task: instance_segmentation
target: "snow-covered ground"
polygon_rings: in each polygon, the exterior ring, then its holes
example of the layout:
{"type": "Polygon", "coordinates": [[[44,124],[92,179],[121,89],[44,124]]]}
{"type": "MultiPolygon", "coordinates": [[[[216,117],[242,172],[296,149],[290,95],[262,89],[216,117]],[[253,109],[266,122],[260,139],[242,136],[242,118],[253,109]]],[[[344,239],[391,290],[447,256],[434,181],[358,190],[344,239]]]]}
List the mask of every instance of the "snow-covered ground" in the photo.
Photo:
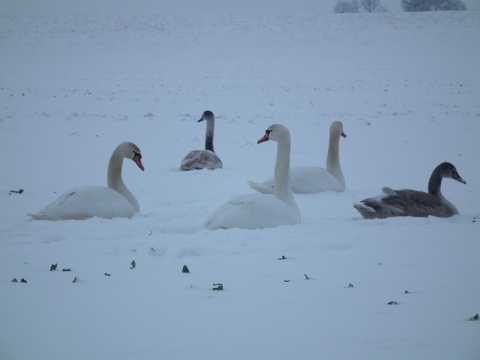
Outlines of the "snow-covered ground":
{"type": "Polygon", "coordinates": [[[480,357],[480,321],[468,321],[480,311],[480,184],[479,150],[480,126],[480,13],[471,11],[416,14],[343,15],[325,14],[297,15],[143,15],[0,16],[0,168],[0,359],[389,359],[474,360],[480,357]],[[283,123],[292,134],[292,165],[324,165],[330,122],[341,119],[348,137],[341,140],[341,162],[347,184],[345,193],[295,195],[302,215],[302,224],[261,230],[205,230],[202,225],[207,215],[232,196],[251,192],[246,180],[260,181],[272,174],[276,147],[274,143],[255,144],[271,123],[283,123]],[[141,147],[145,173],[128,160],[124,165],[124,180],[140,202],[141,213],[130,219],[70,221],[33,221],[26,217],[72,187],[105,184],[107,162],[115,146],[126,139],[141,147]],[[351,203],[380,193],[381,186],[425,190],[432,169],[444,160],[454,163],[467,185],[445,179],[442,192],[461,212],[452,218],[395,218],[383,220],[363,220],[351,203]],[[203,148],[205,124],[195,122],[207,108],[216,114],[215,148],[225,167],[219,171],[179,172],[180,160],[191,150],[203,148]],[[220,282],[224,291],[211,290],[220,282]],[[181,273],[186,264],[191,273],[181,273]]]}

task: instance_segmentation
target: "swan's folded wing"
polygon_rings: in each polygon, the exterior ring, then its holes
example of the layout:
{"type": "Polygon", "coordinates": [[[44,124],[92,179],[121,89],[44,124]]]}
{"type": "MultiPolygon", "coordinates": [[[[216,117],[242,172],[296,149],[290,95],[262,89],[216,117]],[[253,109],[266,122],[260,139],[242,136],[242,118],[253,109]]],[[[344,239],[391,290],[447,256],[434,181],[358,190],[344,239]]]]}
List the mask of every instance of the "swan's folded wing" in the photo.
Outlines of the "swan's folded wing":
{"type": "Polygon", "coordinates": [[[396,190],[397,196],[387,197],[384,199],[387,204],[395,203],[402,207],[405,216],[424,217],[432,216],[441,217],[449,217],[459,212],[457,210],[450,202],[445,202],[441,199],[426,192],[407,189],[404,190],[396,190]]]}
{"type": "Polygon", "coordinates": [[[298,166],[291,168],[291,181],[292,191],[296,193],[314,193],[331,191],[340,192],[345,190],[345,185],[343,184],[328,171],[324,168],[312,166],[298,166]]]}
{"type": "Polygon", "coordinates": [[[118,192],[107,187],[95,186],[89,186],[73,189],[68,191],[43,208],[37,214],[27,214],[37,220],[81,220],[93,217],[99,217],[109,219],[117,217],[124,217],[129,218],[136,212],[131,203],[122,195],[118,192]]]}
{"type": "Polygon", "coordinates": [[[298,215],[284,202],[271,195],[257,194],[249,194],[235,197],[222,205],[209,216],[205,222],[205,227],[212,229],[243,228],[244,229],[258,229],[275,227],[281,225],[291,225],[299,223],[298,215]]]}
{"type": "Polygon", "coordinates": [[[185,171],[192,170],[198,170],[206,168],[211,170],[223,167],[223,164],[219,157],[213,152],[208,150],[194,150],[187,154],[181,163],[180,168],[185,171]]]}
{"type": "MultiPolygon", "coordinates": [[[[290,168],[290,180],[292,191],[296,193],[314,193],[331,191],[340,192],[345,191],[345,185],[343,184],[324,168],[311,166],[299,166],[290,168]]],[[[274,194],[274,181],[272,176],[261,183],[249,182],[249,186],[260,193],[267,194],[274,194]]]]}

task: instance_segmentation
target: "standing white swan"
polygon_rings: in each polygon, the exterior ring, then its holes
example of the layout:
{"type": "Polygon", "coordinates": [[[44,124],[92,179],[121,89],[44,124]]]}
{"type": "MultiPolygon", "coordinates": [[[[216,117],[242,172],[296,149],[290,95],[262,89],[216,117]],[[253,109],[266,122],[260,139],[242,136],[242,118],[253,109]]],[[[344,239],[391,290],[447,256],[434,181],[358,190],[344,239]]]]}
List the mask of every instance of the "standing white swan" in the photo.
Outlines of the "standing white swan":
{"type": "Polygon", "coordinates": [[[198,170],[206,168],[210,170],[224,167],[220,159],[215,153],[213,144],[214,130],[215,119],[214,114],[210,111],[204,111],[203,116],[197,121],[200,122],[204,120],[207,122],[205,142],[205,150],[194,150],[187,154],[181,162],[180,169],[184,171],[193,170],[198,170]]]}
{"type": "MultiPolygon", "coordinates": [[[[320,167],[310,166],[299,166],[291,168],[291,181],[292,191],[296,193],[313,193],[331,191],[340,192],[344,191],[346,186],[344,176],[340,165],[339,154],[339,146],[340,136],[346,138],[346,135],[343,130],[343,125],[341,121],[336,121],[331,124],[330,129],[329,145],[326,162],[326,169],[320,167]]],[[[273,193],[274,181],[272,176],[262,183],[248,182],[251,188],[261,193],[273,193]]]]}
{"type": "Polygon", "coordinates": [[[222,229],[233,228],[256,229],[276,227],[280,225],[291,225],[300,223],[301,219],[301,215],[292,193],[290,185],[290,154],[291,144],[290,133],[286,127],[278,124],[274,124],[267,129],[264,136],[256,143],[261,143],[270,140],[278,142],[277,148],[276,163],[274,173],[275,188],[274,195],[262,194],[257,194],[241,195],[230,200],[221,206],[208,217],[204,225],[210,229],[222,229]]]}
{"type": "Polygon", "coordinates": [[[110,219],[117,217],[123,217],[127,218],[131,217],[134,213],[139,212],[139,203],[133,194],[128,190],[123,181],[121,173],[124,158],[132,159],[143,172],[144,167],[141,161],[141,151],[136,145],[130,142],[124,142],[116,147],[111,156],[108,167],[107,182],[108,187],[98,186],[91,186],[81,187],[69,190],[37,213],[28,215],[37,220],[69,220],[67,219],[80,220],[95,217],[110,219]]]}
{"type": "Polygon", "coordinates": [[[410,189],[396,190],[386,187],[382,189],[384,194],[377,197],[365,199],[359,203],[355,203],[354,206],[364,218],[368,219],[381,218],[379,219],[398,216],[425,217],[432,216],[445,218],[458,214],[457,208],[442,195],[441,188],[442,178],[451,178],[466,185],[466,181],[461,178],[453,164],[445,162],[437,166],[433,171],[430,177],[428,185],[428,193],[410,189]]]}

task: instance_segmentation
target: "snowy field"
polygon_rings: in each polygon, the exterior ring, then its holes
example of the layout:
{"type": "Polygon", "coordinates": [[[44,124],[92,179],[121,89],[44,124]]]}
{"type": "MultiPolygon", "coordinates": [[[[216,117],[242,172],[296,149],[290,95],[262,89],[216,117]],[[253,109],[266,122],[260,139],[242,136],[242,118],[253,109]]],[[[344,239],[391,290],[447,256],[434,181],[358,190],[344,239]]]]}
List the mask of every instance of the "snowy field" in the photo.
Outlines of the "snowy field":
{"type": "Polygon", "coordinates": [[[55,359],[370,359],[475,360],[480,358],[480,321],[468,321],[480,311],[480,147],[480,12],[470,11],[419,14],[389,13],[374,15],[164,15],[0,16],[0,168],[0,358],[6,360],[55,359]],[[330,123],[340,119],[348,138],[340,140],[340,159],[347,185],[346,192],[295,195],[303,219],[299,225],[260,230],[205,230],[202,225],[208,214],[234,195],[253,193],[246,181],[262,181],[273,173],[276,143],[256,144],[270,124],[281,123],[289,128],[292,136],[291,165],[325,165],[330,123]],[[144,173],[130,161],[124,162],[124,181],[140,202],[141,212],[130,219],[70,221],[33,221],[25,214],[37,211],[64,191],[83,185],[106,185],[106,165],[115,146],[128,139],[142,149],[144,173]],[[461,213],[451,218],[397,218],[364,221],[351,204],[379,193],[383,186],[426,190],[431,170],[442,161],[452,161],[467,184],[444,180],[442,191],[461,213]],[[215,148],[224,165],[223,170],[180,172],[179,163],[190,150],[204,148],[205,123],[196,123],[205,109],[216,114],[215,148]],[[212,290],[220,282],[224,291],[212,290]],[[186,264],[191,273],[181,273],[186,264]]]}

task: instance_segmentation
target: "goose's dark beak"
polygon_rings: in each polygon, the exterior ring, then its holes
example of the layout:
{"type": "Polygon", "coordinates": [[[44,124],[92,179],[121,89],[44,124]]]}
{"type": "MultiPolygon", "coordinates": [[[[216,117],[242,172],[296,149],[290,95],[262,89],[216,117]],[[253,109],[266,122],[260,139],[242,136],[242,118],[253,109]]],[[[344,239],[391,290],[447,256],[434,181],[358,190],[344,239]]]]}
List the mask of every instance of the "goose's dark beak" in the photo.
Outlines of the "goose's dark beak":
{"type": "Polygon", "coordinates": [[[458,173],[458,172],[454,171],[456,172],[453,172],[452,178],[455,180],[464,184],[466,184],[466,182],[458,173]]]}

